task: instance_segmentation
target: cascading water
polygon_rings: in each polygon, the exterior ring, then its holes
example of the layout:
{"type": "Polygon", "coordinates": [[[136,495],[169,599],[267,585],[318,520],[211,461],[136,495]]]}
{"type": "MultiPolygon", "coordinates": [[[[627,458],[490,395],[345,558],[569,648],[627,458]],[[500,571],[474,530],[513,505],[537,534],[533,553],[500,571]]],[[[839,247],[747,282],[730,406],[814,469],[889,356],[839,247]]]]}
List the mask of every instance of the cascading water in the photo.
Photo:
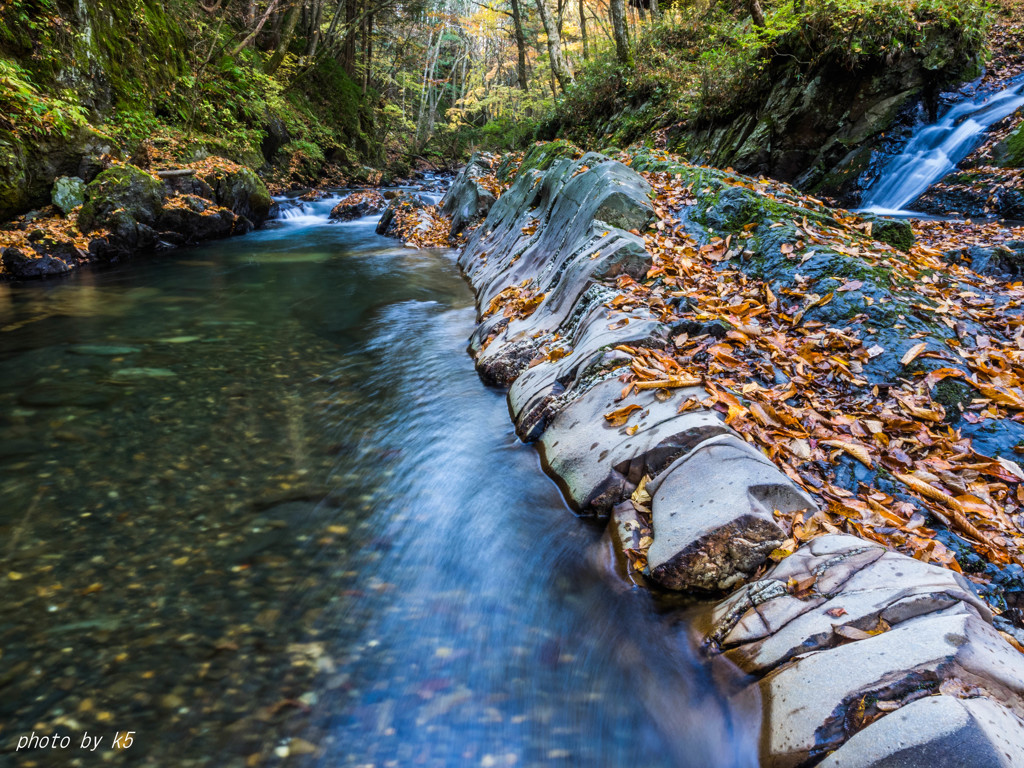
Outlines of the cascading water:
{"type": "Polygon", "coordinates": [[[1019,81],[999,92],[963,101],[951,107],[938,122],[923,127],[913,137],[902,153],[890,161],[875,184],[865,193],[863,211],[884,214],[905,214],[907,206],[919,197],[931,186],[953,170],[982,140],[984,132],[991,126],[1010,115],[1024,104],[1024,81],[1019,81]]]}

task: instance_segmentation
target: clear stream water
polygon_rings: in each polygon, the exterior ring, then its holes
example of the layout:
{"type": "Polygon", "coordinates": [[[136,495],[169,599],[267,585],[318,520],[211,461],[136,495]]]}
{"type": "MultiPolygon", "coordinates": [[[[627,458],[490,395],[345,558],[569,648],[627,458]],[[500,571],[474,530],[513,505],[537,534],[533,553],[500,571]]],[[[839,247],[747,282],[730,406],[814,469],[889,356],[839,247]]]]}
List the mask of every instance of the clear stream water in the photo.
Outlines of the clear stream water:
{"type": "Polygon", "coordinates": [[[1013,113],[1024,104],[1024,81],[1018,81],[1004,90],[961,101],[950,107],[936,123],[924,126],[914,135],[902,153],[891,160],[873,186],[864,193],[862,210],[885,215],[907,215],[906,208],[929,188],[949,173],[980,144],[987,129],[1013,113]]]}
{"type": "Polygon", "coordinates": [[[606,579],[594,556],[600,531],[570,514],[532,449],[515,439],[502,392],[482,386],[464,349],[474,322],[472,299],[450,252],[406,249],[373,233],[374,220],[328,224],[328,199],[250,235],[101,270],[85,269],[60,281],[0,287],[0,766],[123,764],[162,766],[743,766],[755,766],[758,714],[734,706],[686,641],[686,618],[606,579]],[[70,736],[68,749],[16,749],[31,734],[70,736]],[[114,755],[111,740],[134,731],[131,749],[114,755]],[[80,748],[85,733],[103,739],[94,753],[80,748]]]}

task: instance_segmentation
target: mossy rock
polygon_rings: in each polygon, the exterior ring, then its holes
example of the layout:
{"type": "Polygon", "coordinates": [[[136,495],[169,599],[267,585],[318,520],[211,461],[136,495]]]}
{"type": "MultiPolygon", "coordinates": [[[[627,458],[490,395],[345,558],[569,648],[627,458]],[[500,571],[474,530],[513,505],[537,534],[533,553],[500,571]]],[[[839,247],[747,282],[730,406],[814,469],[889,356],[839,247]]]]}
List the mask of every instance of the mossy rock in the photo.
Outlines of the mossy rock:
{"type": "Polygon", "coordinates": [[[65,214],[70,214],[73,209],[84,204],[86,184],[81,178],[64,176],[56,179],[52,193],[52,202],[65,214]]]}
{"type": "Polygon", "coordinates": [[[1017,129],[995,147],[993,151],[993,156],[999,166],[1011,168],[1024,168],[1024,124],[1021,124],[1017,129]]]}
{"type": "Polygon", "coordinates": [[[115,229],[126,225],[125,216],[141,224],[151,226],[156,223],[162,210],[163,184],[157,178],[134,166],[126,164],[108,169],[97,176],[85,189],[85,201],[78,215],[78,226],[81,231],[87,232],[103,228],[115,229]]]}
{"type": "Polygon", "coordinates": [[[26,192],[28,184],[26,165],[26,157],[23,146],[13,135],[0,131],[0,221],[5,220],[27,209],[29,204],[26,192]]]}
{"type": "Polygon", "coordinates": [[[947,421],[955,421],[964,408],[972,402],[974,395],[973,389],[962,381],[952,378],[940,380],[934,387],[933,398],[936,402],[942,405],[946,412],[947,421]]]}
{"type": "Polygon", "coordinates": [[[209,172],[202,174],[201,178],[213,189],[216,203],[257,224],[265,220],[269,214],[272,202],[269,192],[260,178],[249,168],[226,163],[209,172]]]}
{"type": "Polygon", "coordinates": [[[915,238],[912,227],[909,221],[866,214],[862,218],[872,222],[871,237],[880,242],[888,244],[901,251],[908,252],[915,242],[915,238]]]}
{"type": "Polygon", "coordinates": [[[518,169],[518,173],[528,170],[546,171],[558,160],[563,158],[576,159],[582,155],[582,151],[575,145],[570,142],[562,140],[558,140],[536,145],[528,151],[518,169]]]}
{"type": "Polygon", "coordinates": [[[716,230],[724,232],[736,232],[746,225],[760,220],[770,213],[765,205],[768,201],[757,193],[742,187],[730,187],[720,193],[713,205],[709,207],[703,216],[704,223],[716,230]]]}

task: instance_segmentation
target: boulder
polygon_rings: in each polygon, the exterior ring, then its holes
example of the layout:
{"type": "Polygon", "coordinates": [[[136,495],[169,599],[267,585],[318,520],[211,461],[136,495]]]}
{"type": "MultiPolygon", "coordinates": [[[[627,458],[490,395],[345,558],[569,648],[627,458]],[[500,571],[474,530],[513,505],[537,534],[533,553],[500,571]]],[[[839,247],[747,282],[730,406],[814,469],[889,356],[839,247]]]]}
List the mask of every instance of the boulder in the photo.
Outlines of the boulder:
{"type": "Polygon", "coordinates": [[[971,269],[980,274],[998,278],[1011,279],[1024,277],[1024,242],[1012,241],[1002,245],[987,247],[978,245],[969,247],[966,253],[971,269]]]}
{"type": "Polygon", "coordinates": [[[236,216],[232,211],[212,204],[209,200],[193,195],[183,195],[169,199],[162,211],[158,223],[161,239],[175,245],[191,244],[207,240],[223,238],[232,235],[237,221],[248,231],[252,226],[242,217],[236,216]]]}
{"type": "Polygon", "coordinates": [[[765,714],[761,765],[786,768],[813,764],[837,748],[822,766],[919,766],[911,755],[941,749],[952,733],[974,741],[983,756],[1004,748],[1010,766],[1024,743],[1019,729],[1003,742],[987,724],[1010,725],[1024,714],[1024,657],[1005,642],[991,625],[992,613],[961,574],[890,551],[878,544],[847,535],[827,535],[811,540],[756,581],[747,584],[713,608],[703,629],[706,648],[723,654],[743,671],[756,676],[765,714]],[[991,709],[976,712],[953,702],[991,698],[991,709]],[[957,696],[940,705],[920,703],[957,696]]]}
{"type": "Polygon", "coordinates": [[[386,202],[384,198],[378,191],[364,191],[351,194],[342,199],[330,212],[329,219],[336,221],[349,221],[381,212],[385,208],[386,202]]]}
{"type": "Polygon", "coordinates": [[[914,244],[916,239],[910,221],[903,219],[895,219],[868,213],[860,213],[860,218],[872,223],[871,236],[878,241],[891,245],[901,251],[908,252],[914,244]]]}
{"type": "Polygon", "coordinates": [[[917,766],[932,768],[1013,768],[1024,764],[1024,722],[1005,707],[985,698],[961,698],[945,695],[933,695],[917,700],[874,722],[851,738],[841,747],[818,764],[819,768],[913,768],[917,766]]]}
{"type": "Polygon", "coordinates": [[[391,199],[381,215],[376,227],[377,234],[391,236],[395,227],[395,215],[398,210],[411,210],[422,209],[429,206],[418,196],[406,191],[391,199]]]}
{"type": "Polygon", "coordinates": [[[113,151],[108,137],[87,126],[75,126],[66,133],[54,131],[21,136],[0,128],[0,222],[36,207],[47,205],[52,201],[53,186],[55,178],[78,176],[89,182],[102,168],[98,158],[113,151]]]}
{"type": "Polygon", "coordinates": [[[162,209],[163,185],[159,179],[134,166],[126,164],[113,167],[99,174],[85,189],[85,201],[78,215],[78,227],[84,234],[101,228],[110,230],[133,245],[138,238],[137,232],[140,227],[150,228],[156,223],[162,209]]]}
{"type": "Polygon", "coordinates": [[[272,202],[269,192],[260,178],[249,168],[221,160],[211,168],[198,174],[201,179],[213,190],[214,195],[213,200],[220,206],[230,209],[233,213],[245,217],[255,225],[261,224],[269,214],[272,202]]]}
{"type": "Polygon", "coordinates": [[[440,210],[443,215],[451,217],[451,235],[455,236],[463,232],[467,227],[480,221],[485,217],[496,200],[495,195],[480,183],[479,179],[491,172],[494,164],[493,157],[485,153],[475,153],[466,166],[458,175],[440,202],[440,210]]]}
{"type": "Polygon", "coordinates": [[[895,553],[880,545],[847,535],[830,535],[813,539],[759,580],[746,585],[715,607],[712,617],[711,643],[745,672],[763,674],[804,653],[829,649],[847,641],[841,632],[848,627],[865,632],[884,626],[895,626],[910,619],[961,605],[988,621],[992,613],[961,574],[895,553]]]}
{"type": "Polygon", "coordinates": [[[7,247],[0,252],[4,270],[16,279],[34,279],[48,277],[69,272],[72,268],[68,262],[55,256],[44,254],[31,253],[15,247],[7,247]]]}
{"type": "Polygon", "coordinates": [[[69,214],[76,208],[84,203],[86,185],[82,178],[63,176],[55,179],[52,195],[52,203],[65,214],[69,214]]]}
{"type": "Polygon", "coordinates": [[[193,173],[189,174],[183,173],[179,175],[170,175],[162,177],[165,188],[165,197],[172,197],[178,195],[193,195],[212,202],[215,198],[215,192],[209,184],[197,175],[193,173]]]}
{"type": "Polygon", "coordinates": [[[922,698],[949,690],[954,696],[987,696],[1020,715],[1024,690],[1024,656],[1009,646],[990,625],[970,612],[951,613],[947,611],[908,621],[895,628],[825,651],[802,655],[763,678],[759,683],[766,718],[760,763],[767,768],[793,768],[808,764],[836,749],[873,720],[922,698]]]}
{"type": "Polygon", "coordinates": [[[677,459],[647,489],[652,495],[652,522],[654,541],[647,553],[652,579],[669,588],[683,590],[722,591],[735,586],[750,577],[787,536],[776,523],[773,513],[816,509],[817,505],[760,452],[733,434],[721,434],[705,440],[677,459]]]}

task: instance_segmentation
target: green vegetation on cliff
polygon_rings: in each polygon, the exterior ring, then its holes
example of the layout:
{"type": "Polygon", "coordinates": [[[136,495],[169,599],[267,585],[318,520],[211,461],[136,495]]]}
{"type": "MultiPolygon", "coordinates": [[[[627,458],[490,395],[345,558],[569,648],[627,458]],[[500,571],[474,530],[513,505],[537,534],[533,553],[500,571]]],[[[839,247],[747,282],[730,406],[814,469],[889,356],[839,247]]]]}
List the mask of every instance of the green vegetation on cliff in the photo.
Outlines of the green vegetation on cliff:
{"type": "MultiPolygon", "coordinates": [[[[14,0],[0,4],[0,220],[47,202],[54,177],[66,175],[90,178],[102,168],[104,154],[147,165],[151,161],[186,162],[218,154],[282,178],[297,177],[314,183],[332,169],[348,174],[367,164],[383,166],[388,158],[375,114],[379,96],[368,81],[356,82],[361,73],[353,51],[335,50],[326,23],[288,33],[288,15],[273,17],[279,3],[252,4],[265,18],[247,18],[247,11],[212,8],[187,0],[79,0],[14,0]],[[309,35],[323,42],[317,53],[309,35]]],[[[301,9],[303,4],[289,4],[281,8],[301,9]]]]}
{"type": "Polygon", "coordinates": [[[687,127],[725,122],[744,112],[792,106],[770,102],[773,87],[782,80],[791,81],[795,101],[803,90],[812,91],[815,79],[825,79],[831,87],[844,88],[851,82],[866,81],[887,71],[915,67],[923,72],[928,85],[961,81],[978,73],[988,20],[984,3],[977,0],[825,0],[807,3],[769,0],[763,4],[765,26],[756,26],[745,9],[733,10],[737,4],[693,3],[663,16],[637,36],[633,69],[614,65],[611,50],[589,60],[542,132],[555,132],[578,140],[595,133],[621,145],[640,140],[654,141],[653,130],[682,124],[687,127]]]}

